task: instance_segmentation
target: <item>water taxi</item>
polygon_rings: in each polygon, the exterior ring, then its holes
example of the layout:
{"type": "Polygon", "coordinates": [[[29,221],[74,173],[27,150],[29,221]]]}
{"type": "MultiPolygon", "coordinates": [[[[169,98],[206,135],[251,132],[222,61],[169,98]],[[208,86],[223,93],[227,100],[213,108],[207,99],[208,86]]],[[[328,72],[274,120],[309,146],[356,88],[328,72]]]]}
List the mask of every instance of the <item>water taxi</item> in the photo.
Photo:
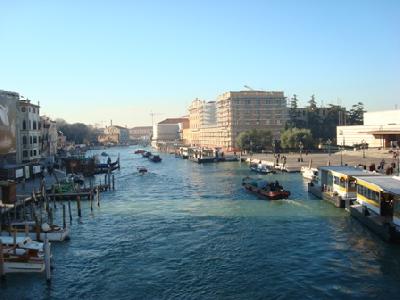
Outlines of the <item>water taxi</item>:
{"type": "Polygon", "coordinates": [[[350,214],[386,241],[395,242],[400,242],[400,177],[392,176],[364,176],[362,177],[356,177],[357,185],[357,199],[355,204],[350,207],[350,214]]]}
{"type": "Polygon", "coordinates": [[[146,167],[142,166],[138,166],[137,169],[137,170],[139,173],[139,174],[143,175],[147,173],[148,171],[146,167]]]}
{"type": "Polygon", "coordinates": [[[319,169],[310,167],[302,166],[300,170],[301,173],[303,177],[304,178],[311,181],[318,181],[318,170],[319,169]]]}
{"type": "Polygon", "coordinates": [[[320,198],[329,201],[339,208],[345,208],[352,204],[356,199],[356,181],[355,176],[364,176],[373,175],[375,174],[361,168],[346,166],[322,166],[318,168],[318,181],[314,181],[308,184],[308,191],[320,198]]]}
{"type": "Polygon", "coordinates": [[[159,155],[153,155],[153,154],[149,156],[149,160],[153,162],[161,162],[162,159],[161,158],[159,155]]]}

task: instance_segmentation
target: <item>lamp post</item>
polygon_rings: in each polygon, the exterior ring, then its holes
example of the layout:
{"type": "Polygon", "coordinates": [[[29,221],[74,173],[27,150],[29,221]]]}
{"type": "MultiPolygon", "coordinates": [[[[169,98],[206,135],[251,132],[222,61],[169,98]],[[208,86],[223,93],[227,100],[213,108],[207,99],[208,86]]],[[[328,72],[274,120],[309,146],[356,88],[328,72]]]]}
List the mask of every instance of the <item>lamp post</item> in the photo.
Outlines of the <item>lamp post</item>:
{"type": "Polygon", "coordinates": [[[328,147],[328,155],[331,156],[331,146],[332,142],[329,138],[327,141],[328,147]]]}
{"type": "Polygon", "coordinates": [[[364,139],[361,141],[361,144],[363,152],[363,158],[365,158],[365,145],[366,143],[364,139]]]}
{"type": "Polygon", "coordinates": [[[342,167],[343,163],[343,152],[345,141],[344,142],[344,137],[343,137],[341,150],[340,153],[341,154],[340,159],[341,161],[340,162],[342,167]]]}
{"type": "Polygon", "coordinates": [[[303,143],[302,142],[301,140],[299,143],[299,151],[300,157],[299,161],[302,162],[303,161],[302,156],[302,151],[304,147],[303,143]]]}

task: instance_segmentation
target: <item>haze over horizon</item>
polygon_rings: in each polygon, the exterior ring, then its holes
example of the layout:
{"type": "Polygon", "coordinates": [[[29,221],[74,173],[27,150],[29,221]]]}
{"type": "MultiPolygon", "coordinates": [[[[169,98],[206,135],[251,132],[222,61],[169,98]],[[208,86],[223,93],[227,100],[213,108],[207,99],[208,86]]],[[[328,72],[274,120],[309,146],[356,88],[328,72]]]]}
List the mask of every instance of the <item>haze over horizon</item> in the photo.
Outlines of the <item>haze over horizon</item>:
{"type": "Polygon", "coordinates": [[[35,102],[40,101],[43,114],[73,122],[106,125],[112,119],[114,124],[133,126],[151,125],[150,112],[161,113],[154,118],[178,117],[187,114],[187,107],[194,98],[213,100],[221,93],[231,90],[244,90],[244,85],[263,90],[283,90],[287,97],[297,94],[303,106],[314,93],[319,104],[341,104],[348,107],[362,100],[368,110],[392,109],[399,103],[400,86],[398,71],[400,67],[400,1],[339,1],[323,3],[319,1],[285,1],[205,1],[201,2],[167,1],[120,1],[116,2],[96,1],[33,1],[1,2],[0,37],[2,41],[0,60],[0,89],[15,91],[35,102]]]}

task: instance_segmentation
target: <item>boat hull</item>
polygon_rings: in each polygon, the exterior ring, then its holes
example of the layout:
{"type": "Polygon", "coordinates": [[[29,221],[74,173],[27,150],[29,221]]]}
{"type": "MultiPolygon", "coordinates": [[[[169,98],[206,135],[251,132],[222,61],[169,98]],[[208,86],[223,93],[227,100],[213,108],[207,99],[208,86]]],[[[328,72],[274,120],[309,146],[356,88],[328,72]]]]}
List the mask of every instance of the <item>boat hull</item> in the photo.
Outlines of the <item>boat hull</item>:
{"type": "Polygon", "coordinates": [[[254,194],[263,199],[274,200],[286,199],[290,196],[290,192],[288,191],[267,191],[253,186],[249,184],[245,184],[243,185],[246,190],[254,194]]]}

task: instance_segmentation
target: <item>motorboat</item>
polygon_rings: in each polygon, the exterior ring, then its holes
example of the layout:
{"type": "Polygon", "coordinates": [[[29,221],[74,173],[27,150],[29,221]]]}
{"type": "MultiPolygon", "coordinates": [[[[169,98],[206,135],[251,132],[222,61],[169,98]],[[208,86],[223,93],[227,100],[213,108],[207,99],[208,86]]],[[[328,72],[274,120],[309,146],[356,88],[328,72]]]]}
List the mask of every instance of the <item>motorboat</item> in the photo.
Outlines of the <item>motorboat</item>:
{"type": "Polygon", "coordinates": [[[2,244],[3,252],[3,269],[4,273],[23,273],[42,272],[45,270],[44,243],[34,241],[29,237],[21,237],[5,236],[1,235],[0,238],[2,244]]]}
{"type": "Polygon", "coordinates": [[[149,158],[150,161],[155,162],[161,162],[162,159],[161,158],[159,155],[150,155],[149,158]]]}
{"type": "Polygon", "coordinates": [[[146,152],[145,150],[139,149],[135,151],[134,150],[134,154],[142,154],[146,152]]]}
{"type": "Polygon", "coordinates": [[[146,151],[142,153],[142,157],[147,158],[148,158],[153,154],[151,152],[147,151],[146,151]]]}
{"type": "Polygon", "coordinates": [[[148,171],[146,167],[142,166],[138,166],[137,169],[137,170],[139,173],[139,174],[143,175],[147,173],[148,171]]]}
{"type": "Polygon", "coordinates": [[[256,178],[246,177],[242,179],[242,186],[248,191],[254,194],[263,199],[273,200],[286,199],[290,196],[290,192],[283,189],[283,188],[278,181],[272,182],[268,182],[265,180],[256,178]]]}
{"type": "Polygon", "coordinates": [[[65,228],[55,225],[51,225],[44,223],[38,227],[34,221],[29,221],[25,222],[14,222],[10,224],[8,231],[4,229],[1,233],[2,236],[11,235],[11,232],[16,231],[16,237],[25,237],[27,233],[31,239],[43,241],[45,240],[46,234],[49,241],[54,242],[63,241],[69,238],[70,229],[66,226],[65,228]]]}
{"type": "Polygon", "coordinates": [[[268,174],[275,173],[275,172],[272,168],[272,167],[258,163],[260,164],[251,164],[250,166],[250,170],[259,173],[264,174],[268,174]]]}
{"type": "Polygon", "coordinates": [[[101,155],[101,156],[108,157],[108,154],[106,152],[102,152],[101,155]]]}
{"type": "Polygon", "coordinates": [[[303,178],[313,181],[317,181],[318,177],[318,170],[317,168],[313,168],[304,166],[302,166],[300,171],[302,174],[303,178]]]}

